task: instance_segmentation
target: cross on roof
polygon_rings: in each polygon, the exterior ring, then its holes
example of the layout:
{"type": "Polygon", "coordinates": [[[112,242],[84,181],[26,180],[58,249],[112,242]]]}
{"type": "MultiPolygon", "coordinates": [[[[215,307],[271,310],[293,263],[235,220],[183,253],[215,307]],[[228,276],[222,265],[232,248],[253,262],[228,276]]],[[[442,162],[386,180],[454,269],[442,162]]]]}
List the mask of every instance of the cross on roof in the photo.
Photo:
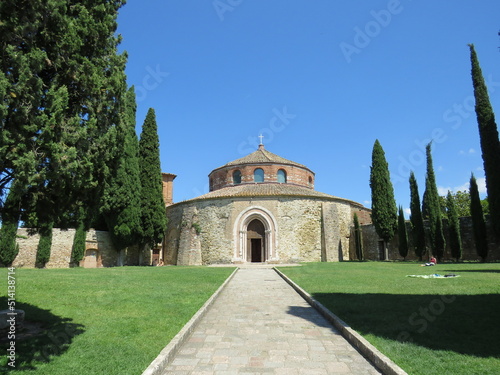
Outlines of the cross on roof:
{"type": "Polygon", "coordinates": [[[263,145],[263,141],[262,141],[264,136],[261,134],[258,136],[260,139],[260,145],[263,145]]]}

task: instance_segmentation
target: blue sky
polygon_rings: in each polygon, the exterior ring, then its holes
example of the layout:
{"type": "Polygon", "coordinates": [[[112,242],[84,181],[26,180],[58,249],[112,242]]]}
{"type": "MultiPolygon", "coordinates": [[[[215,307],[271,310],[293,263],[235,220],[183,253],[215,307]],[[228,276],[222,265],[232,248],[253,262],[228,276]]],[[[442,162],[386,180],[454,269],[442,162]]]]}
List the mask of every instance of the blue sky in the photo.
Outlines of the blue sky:
{"type": "Polygon", "coordinates": [[[208,191],[208,175],[211,170],[254,151],[262,132],[266,150],[307,166],[316,173],[316,190],[359,202],[370,208],[371,195],[369,181],[372,146],[378,138],[386,152],[398,206],[409,207],[409,170],[415,171],[421,196],[425,187],[425,145],[433,138],[433,159],[439,191],[466,189],[472,171],[480,181],[484,178],[472,89],[468,43],[474,43],[490,93],[490,100],[500,118],[500,10],[499,0],[414,1],[410,0],[359,1],[337,0],[130,0],[120,11],[118,32],[124,37],[121,46],[129,55],[127,69],[128,83],[135,86],[138,100],[137,129],[139,134],[148,108],[155,108],[159,130],[162,170],[178,175],[174,184],[175,202],[196,197],[208,191]]]}

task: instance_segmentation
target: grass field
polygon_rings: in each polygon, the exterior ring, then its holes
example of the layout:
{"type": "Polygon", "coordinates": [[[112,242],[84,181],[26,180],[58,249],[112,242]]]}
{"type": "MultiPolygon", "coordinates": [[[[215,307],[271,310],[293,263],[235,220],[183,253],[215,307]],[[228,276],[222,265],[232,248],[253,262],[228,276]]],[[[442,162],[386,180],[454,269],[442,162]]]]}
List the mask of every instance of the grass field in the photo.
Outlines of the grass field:
{"type": "MultiPolygon", "coordinates": [[[[25,310],[27,323],[34,335],[23,339],[18,335],[16,342],[16,367],[15,374],[65,375],[96,374],[136,375],[141,373],[232,272],[233,268],[177,267],[121,267],[98,269],[54,269],[50,270],[16,269],[16,307],[25,310]]],[[[7,309],[7,269],[0,269],[0,309],[7,309]]],[[[0,345],[0,371],[6,370],[6,344],[4,340],[0,345]]]]}
{"type": "Polygon", "coordinates": [[[500,263],[484,264],[473,263],[451,264],[440,264],[433,267],[424,267],[412,262],[342,262],[338,263],[318,263],[306,264],[301,267],[280,268],[283,272],[357,331],[411,375],[453,374],[480,375],[500,373],[500,263]],[[410,278],[405,275],[424,274],[457,274],[458,278],[432,279],[410,278]]]}

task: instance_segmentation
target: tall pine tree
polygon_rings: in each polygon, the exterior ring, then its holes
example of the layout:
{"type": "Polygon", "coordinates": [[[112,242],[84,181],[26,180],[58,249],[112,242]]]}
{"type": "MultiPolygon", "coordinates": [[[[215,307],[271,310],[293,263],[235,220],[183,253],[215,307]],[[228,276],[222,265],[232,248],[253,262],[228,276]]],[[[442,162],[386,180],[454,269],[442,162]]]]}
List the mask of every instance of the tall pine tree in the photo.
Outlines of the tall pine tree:
{"type": "Polygon", "coordinates": [[[485,262],[488,254],[489,249],[487,237],[487,231],[481,203],[479,193],[479,191],[476,179],[472,173],[471,177],[469,190],[471,198],[471,206],[470,208],[473,227],[474,240],[476,248],[476,252],[481,259],[481,261],[485,262]]]}
{"type": "Polygon", "coordinates": [[[136,106],[134,89],[130,88],[126,94],[119,125],[115,134],[116,139],[114,143],[116,147],[113,151],[115,156],[111,168],[110,178],[105,182],[104,193],[102,201],[102,211],[113,240],[116,249],[120,251],[129,246],[139,243],[141,232],[140,195],[141,190],[138,155],[138,141],[135,129],[136,106]]]}
{"type": "Polygon", "coordinates": [[[456,207],[454,198],[450,191],[448,191],[446,202],[447,214],[448,218],[449,236],[449,241],[451,252],[451,256],[456,259],[457,263],[459,261],[462,255],[462,245],[460,229],[460,224],[456,207]]]}
{"type": "Polygon", "coordinates": [[[162,193],[162,175],[160,161],[159,142],[155,112],[153,108],[149,108],[143,126],[139,144],[139,160],[141,184],[141,201],[142,213],[141,217],[142,227],[142,237],[141,241],[144,246],[148,245],[152,247],[162,241],[166,226],[166,221],[165,206],[162,193]]]}
{"type": "Polygon", "coordinates": [[[493,231],[498,238],[500,238],[500,141],[494,114],[490,101],[487,89],[473,44],[469,44],[472,69],[472,77],[475,100],[475,109],[479,130],[481,148],[486,181],[487,192],[490,211],[490,215],[493,231]]]}
{"type": "Polygon", "coordinates": [[[412,171],[410,175],[410,208],[411,212],[410,219],[412,225],[412,229],[413,241],[415,252],[421,262],[426,252],[425,233],[424,223],[422,214],[421,209],[418,185],[415,177],[413,171],[412,171]]]}
{"type": "Polygon", "coordinates": [[[427,164],[426,183],[426,189],[424,193],[423,204],[423,216],[429,220],[430,236],[430,242],[433,255],[437,257],[439,262],[443,258],[445,246],[445,240],[444,236],[440,205],[440,200],[437,188],[436,180],[434,172],[431,151],[431,142],[426,147],[427,164]]]}
{"type": "Polygon", "coordinates": [[[395,235],[397,228],[397,210],[394,196],[394,192],[390,177],[388,166],[383,149],[378,140],[376,140],[373,147],[370,180],[372,207],[372,220],[378,235],[384,240],[385,254],[385,259],[388,259],[387,248],[387,244],[395,235]]]}

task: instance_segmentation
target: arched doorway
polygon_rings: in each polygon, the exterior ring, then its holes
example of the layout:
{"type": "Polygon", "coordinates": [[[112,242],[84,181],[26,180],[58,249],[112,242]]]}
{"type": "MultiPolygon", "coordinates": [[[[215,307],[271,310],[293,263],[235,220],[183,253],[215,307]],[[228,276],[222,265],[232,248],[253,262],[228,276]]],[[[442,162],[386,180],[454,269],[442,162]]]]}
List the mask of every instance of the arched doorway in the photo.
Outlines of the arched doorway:
{"type": "Polygon", "coordinates": [[[247,231],[247,259],[251,262],[265,262],[267,259],[266,253],[265,238],[265,228],[263,223],[259,219],[254,219],[248,224],[247,231]]]}
{"type": "Polygon", "coordinates": [[[279,262],[277,236],[278,229],[275,218],[271,212],[263,207],[254,206],[246,209],[239,214],[235,221],[234,232],[234,251],[233,262],[237,263],[244,262],[279,262]]]}

